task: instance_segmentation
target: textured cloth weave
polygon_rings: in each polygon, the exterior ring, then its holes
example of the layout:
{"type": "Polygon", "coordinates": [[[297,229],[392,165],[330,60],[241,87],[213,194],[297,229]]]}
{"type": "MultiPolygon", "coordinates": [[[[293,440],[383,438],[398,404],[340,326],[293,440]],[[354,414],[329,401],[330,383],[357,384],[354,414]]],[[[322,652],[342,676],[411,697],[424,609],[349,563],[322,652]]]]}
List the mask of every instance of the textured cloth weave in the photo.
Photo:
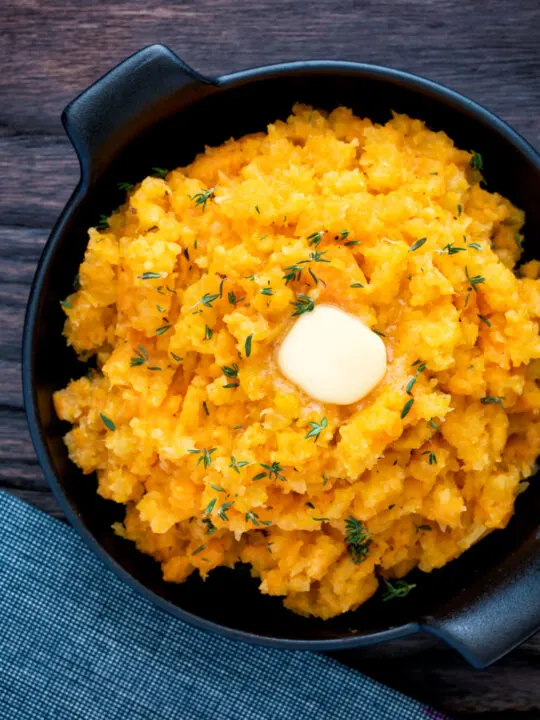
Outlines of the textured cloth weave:
{"type": "Polygon", "coordinates": [[[443,718],[442,714],[385,687],[323,655],[258,647],[207,633],[187,625],[151,605],[122,582],[92,554],[73,529],[5,493],[0,493],[0,718],[8,720],[233,720],[301,720],[306,717],[321,720],[423,720],[443,718]]]}

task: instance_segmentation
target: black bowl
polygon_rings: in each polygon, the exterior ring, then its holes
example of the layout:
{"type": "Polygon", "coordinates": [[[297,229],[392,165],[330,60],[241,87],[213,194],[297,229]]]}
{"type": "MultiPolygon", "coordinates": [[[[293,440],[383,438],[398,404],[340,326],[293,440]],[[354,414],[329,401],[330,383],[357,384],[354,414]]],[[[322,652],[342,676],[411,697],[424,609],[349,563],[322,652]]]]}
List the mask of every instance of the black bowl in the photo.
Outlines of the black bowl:
{"type": "Polygon", "coordinates": [[[143,179],[153,167],[173,167],[186,164],[207,144],[216,145],[233,136],[264,129],[267,123],[287,116],[296,101],[328,109],[345,104],[358,114],[384,123],[393,110],[424,119],[433,130],[445,130],[460,146],[483,154],[487,183],[526,211],[526,257],[539,255],[534,243],[540,235],[540,157],[522,138],[500,120],[468,99],[427,80],[383,67],[337,62],[300,62],[253,69],[212,80],[197,75],[165,47],[156,44],[133,55],[74,100],[64,112],[63,122],[81,163],[81,181],[59,219],[44,250],[32,287],[24,331],[23,370],[24,395],[31,434],[42,470],[65,513],[93,550],[123,579],[162,608],[195,625],[249,641],[293,649],[329,650],[364,645],[425,630],[443,637],[477,667],[487,665],[540,629],[540,485],[536,482],[518,501],[515,517],[504,531],[495,532],[445,568],[427,575],[415,573],[416,591],[397,603],[381,603],[378,595],[355,611],[327,621],[299,617],[284,609],[279,599],[261,595],[246,567],[215,570],[204,584],[195,574],[184,585],[165,584],[157,564],[111,532],[111,523],[123,517],[123,507],[98,497],[94,477],[86,477],[69,461],[62,437],[69,427],[55,417],[51,394],[86,371],[62,338],[64,316],[58,302],[68,294],[85,249],[87,228],[124,201],[116,183],[143,179]]]}

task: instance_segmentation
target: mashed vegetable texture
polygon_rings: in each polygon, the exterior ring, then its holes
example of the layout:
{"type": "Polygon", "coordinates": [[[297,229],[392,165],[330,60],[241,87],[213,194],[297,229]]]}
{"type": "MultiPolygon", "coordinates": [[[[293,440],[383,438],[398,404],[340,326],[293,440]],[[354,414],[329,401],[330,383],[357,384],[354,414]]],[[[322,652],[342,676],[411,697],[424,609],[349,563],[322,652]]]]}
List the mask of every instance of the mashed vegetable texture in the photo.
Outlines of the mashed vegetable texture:
{"type": "Polygon", "coordinates": [[[73,425],[65,438],[71,459],[86,473],[97,473],[100,496],[126,505],[125,521],[115,529],[161,563],[165,580],[180,583],[196,570],[204,577],[216,566],[249,562],[263,592],[284,597],[285,606],[298,613],[326,618],[356,608],[376,592],[380,576],[392,582],[417,567],[428,573],[455,558],[488,533],[507,524],[524,479],[532,474],[540,445],[539,263],[534,261],[513,272],[521,251],[523,214],[505,198],[483,187],[480,156],[457,148],[446,134],[429,130],[422,122],[399,114],[380,126],[341,107],[328,114],[297,105],[287,122],[277,121],[262,132],[209,148],[188,167],[154,174],[128,190],[125,204],[90,234],[74,292],[64,302],[66,340],[82,358],[96,357],[97,369],[54,394],[57,415],[73,425]],[[384,337],[388,360],[386,377],[368,396],[350,406],[316,403],[280,374],[275,351],[297,313],[309,312],[312,304],[327,303],[353,314],[384,337]]]}

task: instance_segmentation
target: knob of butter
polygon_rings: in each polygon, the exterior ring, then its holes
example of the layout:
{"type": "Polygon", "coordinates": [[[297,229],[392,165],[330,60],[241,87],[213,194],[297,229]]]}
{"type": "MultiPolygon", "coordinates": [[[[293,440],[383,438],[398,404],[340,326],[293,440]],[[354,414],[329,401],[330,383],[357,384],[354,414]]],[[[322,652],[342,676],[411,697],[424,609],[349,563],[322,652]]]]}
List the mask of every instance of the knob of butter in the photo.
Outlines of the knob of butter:
{"type": "Polygon", "coordinates": [[[278,363],[282,373],[314,399],[323,402],[344,405],[353,403],[365,396],[381,381],[385,374],[387,361],[385,345],[380,337],[354,316],[330,305],[317,305],[315,309],[300,316],[283,341],[278,352],[278,363]]]}

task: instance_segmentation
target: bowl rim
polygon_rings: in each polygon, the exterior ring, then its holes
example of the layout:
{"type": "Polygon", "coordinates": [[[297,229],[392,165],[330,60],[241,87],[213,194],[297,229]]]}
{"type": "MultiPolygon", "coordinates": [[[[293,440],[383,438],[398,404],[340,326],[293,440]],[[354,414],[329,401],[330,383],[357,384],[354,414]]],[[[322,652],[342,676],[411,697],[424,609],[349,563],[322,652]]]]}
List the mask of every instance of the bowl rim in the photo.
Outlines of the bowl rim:
{"type": "MultiPolygon", "coordinates": [[[[36,332],[36,319],[41,301],[45,277],[56,247],[72,214],[85,197],[88,187],[82,176],[53,227],[42,251],[31,285],[24,322],[22,350],[22,373],[23,395],[28,427],[39,465],[59,505],[69,521],[88,546],[110,570],[116,573],[129,587],[160,608],[202,630],[219,633],[230,638],[277,648],[301,650],[335,650],[369,645],[410,635],[424,629],[422,621],[413,621],[359,636],[310,640],[300,640],[289,638],[275,638],[229,627],[203,618],[188,611],[159,595],[133,576],[112,557],[86,526],[76,509],[68,500],[53,466],[43,437],[34,384],[34,336],[36,332]]],[[[299,60],[290,62],[255,66],[211,79],[196,77],[200,82],[205,80],[222,91],[267,78],[301,74],[305,72],[326,74],[339,73],[389,82],[396,82],[407,90],[418,91],[445,105],[449,105],[488,126],[505,139],[540,172],[540,155],[530,143],[504,121],[478,103],[458,92],[422,76],[382,65],[332,60],[299,60]]],[[[103,78],[99,78],[82,93],[99,85],[103,78]]]]}

